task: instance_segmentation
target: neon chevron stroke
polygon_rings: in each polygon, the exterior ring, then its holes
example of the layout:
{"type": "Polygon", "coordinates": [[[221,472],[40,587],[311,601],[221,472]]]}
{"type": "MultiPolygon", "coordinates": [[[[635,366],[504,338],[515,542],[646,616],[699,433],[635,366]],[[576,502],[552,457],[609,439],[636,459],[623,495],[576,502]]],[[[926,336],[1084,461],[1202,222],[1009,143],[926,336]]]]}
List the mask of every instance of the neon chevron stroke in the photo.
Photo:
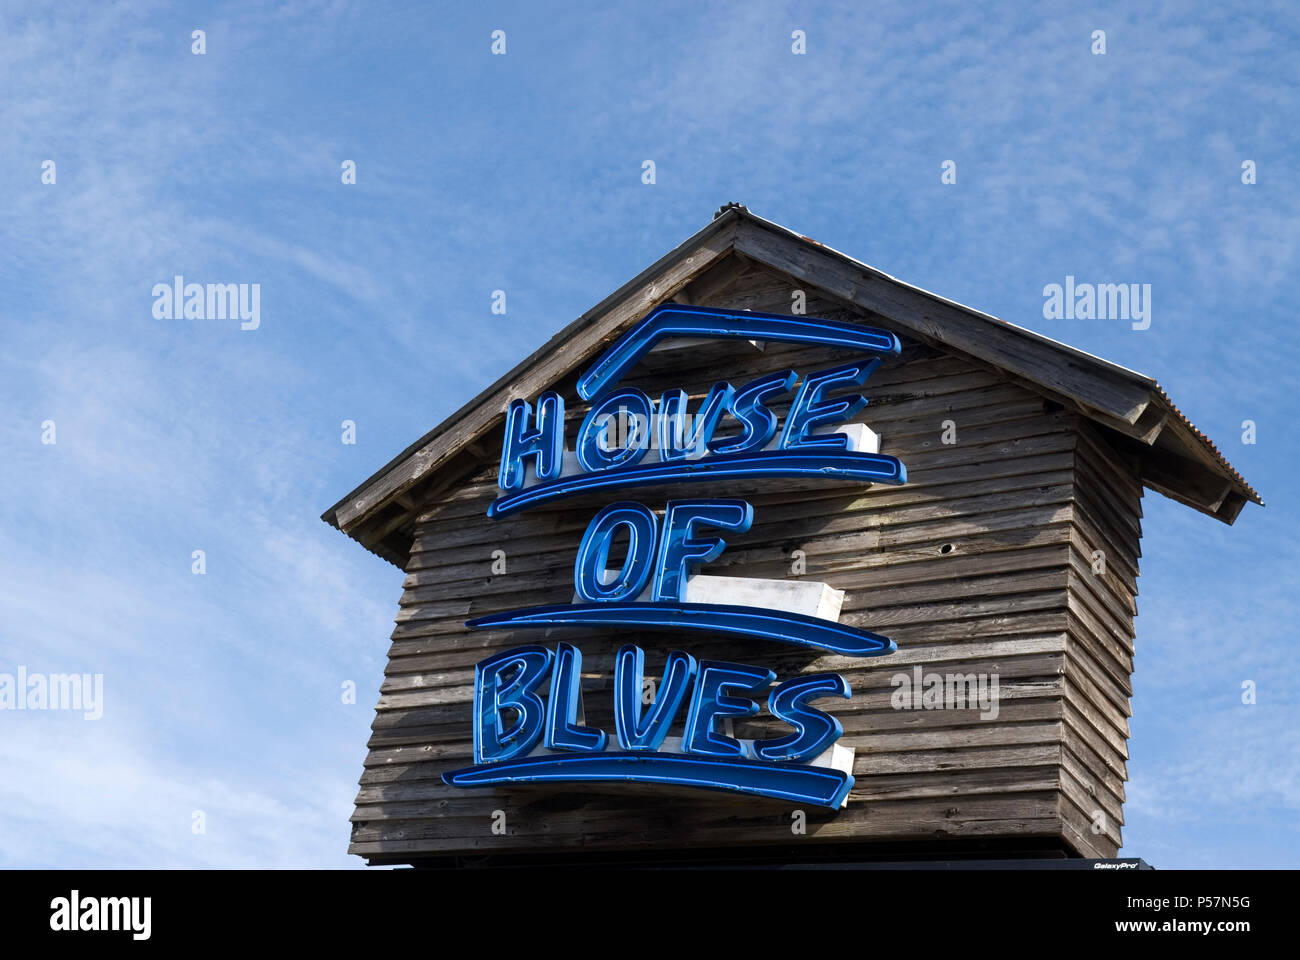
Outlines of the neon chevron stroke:
{"type": "Polygon", "coordinates": [[[660,340],[670,337],[709,339],[732,338],[800,343],[886,354],[901,353],[901,343],[895,335],[884,330],[831,320],[671,304],[665,304],[654,309],[610,347],[577,380],[577,392],[584,400],[591,401],[609,390],[660,340]]]}
{"type": "Polygon", "coordinates": [[[602,601],[595,603],[547,605],[501,612],[467,621],[466,626],[472,629],[510,628],[539,629],[558,627],[623,627],[670,630],[692,630],[743,636],[820,649],[846,656],[867,657],[892,654],[898,648],[892,639],[832,621],[786,611],[733,605],[681,602],[667,603],[602,601]]]}
{"type": "Polygon", "coordinates": [[[468,787],[515,783],[594,782],[631,782],[681,785],[761,796],[789,801],[838,808],[854,784],[853,776],[833,768],[781,762],[759,762],[740,759],[721,759],[684,754],[664,754],[644,751],[544,755],[473,766],[443,773],[443,781],[451,786],[468,787]]]}
{"type": "Polygon", "coordinates": [[[730,479],[779,478],[817,478],[900,484],[906,483],[906,468],[898,458],[879,454],[851,451],[829,451],[811,452],[799,449],[777,450],[741,454],[708,456],[697,460],[662,462],[576,475],[539,483],[495,500],[488,508],[487,517],[495,518],[562,498],[619,487],[730,479]]]}

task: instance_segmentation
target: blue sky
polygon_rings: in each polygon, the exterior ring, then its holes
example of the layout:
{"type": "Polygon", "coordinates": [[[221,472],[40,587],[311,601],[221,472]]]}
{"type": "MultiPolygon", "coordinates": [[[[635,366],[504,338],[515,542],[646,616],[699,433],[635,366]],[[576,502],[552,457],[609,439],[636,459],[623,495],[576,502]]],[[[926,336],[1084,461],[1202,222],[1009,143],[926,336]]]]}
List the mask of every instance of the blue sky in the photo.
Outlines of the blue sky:
{"type": "Polygon", "coordinates": [[[1049,5],[568,3],[562,16],[538,4],[209,3],[2,4],[0,123],[0,331],[0,669],[104,674],[104,718],[57,712],[0,713],[0,866],[347,866],[348,820],[402,575],[319,521],[320,512],[554,333],[700,227],[730,200],[905,280],[1156,377],[1266,499],[1229,527],[1151,494],[1146,497],[1125,850],[1163,867],[1300,865],[1300,660],[1294,638],[1300,542],[1296,490],[1297,359],[1293,285],[1300,259],[1295,16],[1284,4],[1049,5]],[[1065,278],[1152,284],[1152,327],[1137,332],[1124,320],[1043,320],[1043,288],[1065,278]],[[151,288],[179,273],[194,281],[261,284],[261,328],[242,332],[236,320],[156,320],[151,288]],[[507,290],[508,314],[490,313],[492,290],[507,290]],[[506,30],[507,55],[490,55],[492,30],[506,30]],[[357,444],[340,443],[342,420],[357,422],[357,444]],[[957,162],[957,184],[940,184],[942,161],[957,162]],[[807,32],[807,55],[790,53],[794,29],[807,32]],[[342,161],[356,161],[357,184],[340,184],[342,161]],[[1241,704],[1241,681],[1257,683],[1257,704],[1241,704]],[[206,551],[207,575],[190,573],[194,549],[206,551]],[[206,54],[191,54],[192,30],[206,30],[206,54]],[[1257,422],[1257,444],[1241,443],[1244,419],[1257,422]],[[1258,183],[1241,183],[1242,161],[1256,162],[1258,183]],[[1106,31],[1106,55],[1089,53],[1096,29],[1106,31]],[[357,683],[357,704],[341,703],[340,684],[357,683]],[[55,420],[57,444],[41,444],[43,421],[55,420]],[[656,161],[656,184],[640,182],[645,159],[656,161]],[[41,183],[43,160],[56,161],[56,183],[41,183]],[[191,831],[193,810],[205,812],[206,834],[191,831]]]}

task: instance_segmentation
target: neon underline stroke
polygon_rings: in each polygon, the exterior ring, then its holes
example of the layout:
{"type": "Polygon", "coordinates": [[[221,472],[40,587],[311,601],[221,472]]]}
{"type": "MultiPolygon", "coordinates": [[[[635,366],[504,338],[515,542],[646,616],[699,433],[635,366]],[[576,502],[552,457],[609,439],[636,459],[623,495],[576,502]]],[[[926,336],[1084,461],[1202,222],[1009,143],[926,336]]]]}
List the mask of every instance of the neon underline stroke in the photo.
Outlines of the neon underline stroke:
{"type": "Polygon", "coordinates": [[[789,763],[717,758],[683,754],[663,754],[646,751],[579,753],[523,758],[473,766],[443,773],[442,778],[447,785],[462,787],[488,786],[506,783],[607,782],[651,783],[688,786],[768,797],[788,801],[838,808],[855,783],[851,774],[832,768],[789,763]]]}
{"type": "Polygon", "coordinates": [[[885,330],[832,320],[677,305],[658,306],[601,355],[577,380],[577,392],[584,400],[591,401],[608,391],[660,340],[670,337],[683,337],[696,339],[737,338],[810,344],[882,354],[899,354],[902,347],[897,336],[885,330]]]}
{"type": "Polygon", "coordinates": [[[541,483],[499,498],[488,507],[487,517],[495,518],[563,498],[610,488],[723,479],[786,478],[814,478],[902,484],[906,482],[906,468],[899,458],[868,452],[788,449],[705,457],[697,460],[663,462],[582,474],[541,483]]]}
{"type": "Polygon", "coordinates": [[[465,625],[471,629],[543,629],[557,627],[626,627],[677,631],[690,630],[737,635],[820,649],[846,656],[859,657],[885,656],[896,652],[896,643],[889,638],[832,621],[786,611],[732,605],[683,602],[634,602],[602,601],[597,603],[555,604],[506,611],[469,620],[465,625]]]}

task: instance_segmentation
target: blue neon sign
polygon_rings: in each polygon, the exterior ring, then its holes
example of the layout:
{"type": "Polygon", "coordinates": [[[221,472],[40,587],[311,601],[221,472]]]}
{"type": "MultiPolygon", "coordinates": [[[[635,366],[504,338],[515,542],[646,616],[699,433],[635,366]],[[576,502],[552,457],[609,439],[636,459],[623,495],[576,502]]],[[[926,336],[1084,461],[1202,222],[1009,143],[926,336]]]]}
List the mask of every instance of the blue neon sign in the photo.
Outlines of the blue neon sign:
{"type": "MultiPolygon", "coordinates": [[[[578,380],[578,395],[592,403],[566,459],[564,400],[557,392],[542,394],[535,409],[523,398],[510,402],[498,480],[503,495],[489,507],[488,517],[499,517],[577,494],[654,484],[792,477],[904,484],[907,470],[897,458],[856,449],[847,431],[833,430],[867,405],[863,396],[841,392],[864,384],[886,356],[900,352],[899,340],[886,331],[826,320],[668,305],[655,309],[604,353],[578,380]],[[873,355],[806,375],[789,369],[760,377],[738,389],[726,381],[714,384],[691,417],[685,391],[667,391],[658,400],[617,382],[663,337],[738,338],[813,344],[873,355]],[[631,429],[613,444],[607,427],[614,415],[627,416],[631,429]],[[783,426],[768,404],[793,393],[783,426]],[[717,436],[725,417],[736,423],[738,434],[717,436]]],[[[843,732],[837,719],[810,704],[823,697],[851,697],[849,683],[837,673],[799,675],[780,683],[768,668],[718,661],[698,662],[686,651],[670,652],[653,703],[641,704],[645,652],[631,643],[619,650],[614,663],[614,736],[582,723],[581,650],[568,642],[554,648],[526,645],[490,657],[476,665],[474,703],[474,766],[444,774],[447,784],[470,787],[511,783],[628,781],[694,786],[839,807],[854,783],[851,772],[811,763],[828,751],[843,732]],[[762,704],[792,732],[772,739],[747,741],[722,733],[718,722],[755,716],[762,704]],[[680,716],[683,731],[678,748],[667,750],[669,730],[680,716]]],[[[697,632],[792,644],[853,657],[890,655],[897,648],[891,639],[849,625],[785,610],[687,599],[691,569],[717,559],[727,545],[720,532],[744,533],[754,521],[754,508],[743,499],[671,499],[660,516],[643,503],[617,500],[596,513],[579,543],[574,566],[576,602],[505,611],[467,621],[470,629],[629,628],[697,632]],[[608,569],[614,540],[627,540],[625,559],[618,570],[608,569]]]]}

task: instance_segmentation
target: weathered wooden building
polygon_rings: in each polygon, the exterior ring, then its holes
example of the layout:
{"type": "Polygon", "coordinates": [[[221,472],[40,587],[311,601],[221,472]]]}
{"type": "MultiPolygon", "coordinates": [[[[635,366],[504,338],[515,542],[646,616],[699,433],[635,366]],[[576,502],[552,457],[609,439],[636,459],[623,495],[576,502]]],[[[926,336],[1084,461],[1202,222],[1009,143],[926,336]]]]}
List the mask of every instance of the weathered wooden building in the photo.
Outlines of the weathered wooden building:
{"type": "MultiPolygon", "coordinates": [[[[404,588],[355,808],[350,851],[374,862],[447,862],[456,858],[657,860],[860,859],[936,854],[1114,856],[1121,843],[1143,494],[1148,487],[1230,525],[1256,493],[1151,379],[893,279],[825,246],[729,204],[710,224],[588,312],[331,508],[323,519],[405,572],[404,588]],[[715,569],[729,575],[821,581],[844,593],[841,621],[889,635],[899,647],[891,656],[862,660],[754,641],[693,639],[696,656],[760,661],[783,675],[834,669],[851,682],[853,698],[823,705],[842,722],[856,782],[842,810],[806,809],[806,833],[797,833],[789,803],[633,784],[525,786],[464,790],[445,785],[440,775],[469,762],[474,664],[521,641],[508,631],[468,631],[468,618],[528,604],[567,603],[573,597],[573,553],[593,510],[611,498],[589,495],[490,521],[508,401],[553,389],[565,396],[568,420],[579,422],[587,409],[574,388],[580,369],[656,305],[671,302],[788,314],[800,290],[808,315],[861,323],[895,332],[904,346],[861,389],[870,405],[858,416],[908,468],[903,486],[755,480],[737,490],[756,507],[753,528],[731,538],[715,569]],[[972,709],[896,709],[893,677],[914,670],[997,675],[1000,704],[994,719],[972,709]]],[[[670,342],[646,356],[631,380],[652,396],[681,385],[696,401],[719,378],[738,383],[764,372],[832,365],[838,357],[816,346],[732,341],[675,348],[670,342]]],[[[588,722],[609,728],[610,661],[628,635],[584,634],[583,690],[588,722]]],[[[679,639],[647,633],[634,638],[658,664],[679,639]]]]}

